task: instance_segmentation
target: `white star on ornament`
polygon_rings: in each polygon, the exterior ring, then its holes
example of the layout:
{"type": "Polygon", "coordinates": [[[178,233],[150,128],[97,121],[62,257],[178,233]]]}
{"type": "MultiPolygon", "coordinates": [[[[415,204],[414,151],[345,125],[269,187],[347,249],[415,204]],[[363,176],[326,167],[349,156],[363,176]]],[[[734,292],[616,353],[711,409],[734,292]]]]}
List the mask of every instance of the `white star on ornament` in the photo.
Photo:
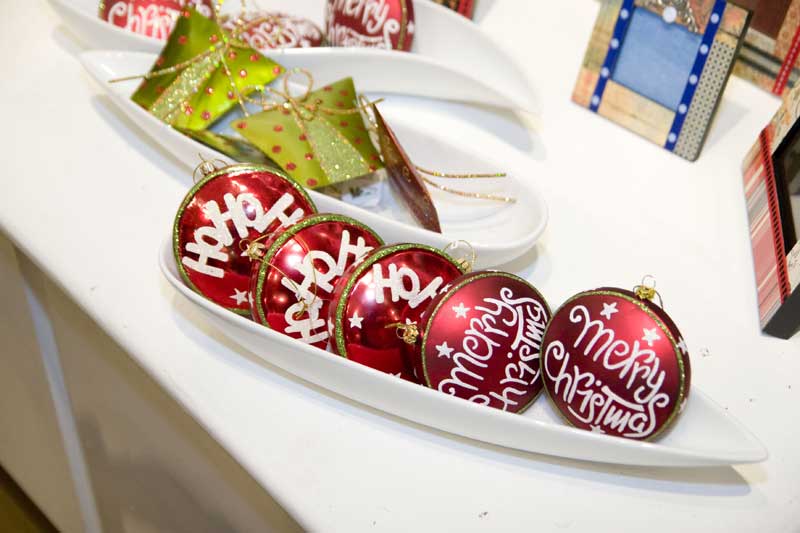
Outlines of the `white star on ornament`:
{"type": "Polygon", "coordinates": [[[364,318],[365,317],[359,317],[357,312],[355,312],[352,317],[348,318],[351,329],[352,328],[362,329],[362,322],[364,318]]]}
{"type": "Polygon", "coordinates": [[[594,433],[605,434],[606,432],[601,428],[599,424],[597,425],[591,425],[590,428],[592,433],[594,433]]]}
{"type": "Polygon", "coordinates": [[[678,347],[684,355],[688,353],[688,348],[683,338],[680,338],[678,343],[677,345],[678,347]]]}
{"type": "Polygon", "coordinates": [[[467,318],[467,312],[472,308],[466,307],[464,306],[463,302],[457,306],[453,306],[452,308],[455,313],[457,318],[467,318]]]}
{"type": "Polygon", "coordinates": [[[450,358],[454,348],[449,347],[446,341],[443,344],[435,346],[438,352],[438,357],[443,357],[450,358]]]}
{"type": "Polygon", "coordinates": [[[654,342],[661,339],[657,332],[656,328],[649,329],[643,328],[643,335],[642,340],[647,343],[649,347],[652,347],[654,342]]]}
{"type": "Polygon", "coordinates": [[[239,291],[238,289],[234,289],[235,293],[228,297],[236,301],[237,306],[249,301],[248,300],[249,295],[247,291],[239,291]]]}
{"type": "Polygon", "coordinates": [[[614,302],[610,304],[606,303],[603,303],[603,311],[599,314],[607,319],[605,320],[611,320],[612,314],[619,312],[617,308],[617,302],[614,302]]]}

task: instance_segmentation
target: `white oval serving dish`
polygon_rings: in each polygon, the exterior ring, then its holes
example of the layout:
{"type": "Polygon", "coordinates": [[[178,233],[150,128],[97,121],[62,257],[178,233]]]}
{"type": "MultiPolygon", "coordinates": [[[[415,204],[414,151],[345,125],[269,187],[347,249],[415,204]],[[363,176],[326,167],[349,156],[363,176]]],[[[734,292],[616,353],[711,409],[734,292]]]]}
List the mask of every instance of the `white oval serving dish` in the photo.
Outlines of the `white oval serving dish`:
{"type": "Polygon", "coordinates": [[[657,466],[691,466],[736,464],[758,462],[766,459],[767,451],[758,439],[723,409],[694,387],[682,415],[664,436],[652,443],[636,441],[589,432],[564,425],[552,408],[545,394],[541,394],[532,407],[522,414],[513,414],[469,402],[408,382],[290,338],[228,311],[197,294],[183,284],[176,267],[169,236],[160,250],[159,261],[163,275],[180,294],[198,306],[215,326],[233,341],[262,359],[306,381],[355,401],[393,415],[449,433],[516,450],[605,463],[657,466]]]}
{"type": "MultiPolygon", "coordinates": [[[[437,122],[438,127],[421,127],[418,122],[430,119],[414,107],[414,99],[399,98],[396,106],[390,101],[381,104],[382,111],[416,164],[443,171],[456,172],[484,172],[505,171],[509,177],[498,180],[443,180],[442,184],[464,190],[490,192],[514,197],[517,201],[512,204],[466,198],[433,190],[432,195],[437,207],[443,230],[441,234],[422,229],[413,223],[406,212],[386,190],[376,208],[364,209],[315,191],[309,191],[320,212],[332,212],[351,216],[370,226],[388,242],[418,242],[441,248],[457,240],[466,240],[475,248],[478,268],[501,265],[520,256],[532,247],[545,229],[548,213],[544,199],[531,182],[536,174],[533,160],[500,141],[487,139],[476,130],[473,136],[462,126],[449,127],[437,122]]],[[[109,79],[148,71],[155,57],[151,54],[139,53],[94,51],[82,53],[81,59],[87,70],[111,96],[114,103],[144,131],[168,151],[191,168],[197,167],[200,153],[207,159],[217,158],[226,159],[221,154],[185,136],[162,122],[129,99],[137,85],[136,81],[108,84],[109,79]]],[[[192,172],[187,170],[187,181],[192,172]]]]}
{"type": "MultiPolygon", "coordinates": [[[[401,93],[537,112],[540,106],[534,89],[521,69],[497,43],[474,23],[446,8],[428,0],[414,0],[417,30],[412,53],[362,48],[314,48],[277,50],[268,56],[289,68],[300,66],[313,70],[323,84],[347,73],[360,79],[360,90],[367,92],[401,93]],[[393,72],[387,79],[386,72],[393,72]]],[[[92,48],[159,53],[165,42],[128,31],[101,20],[97,15],[98,0],[49,0],[51,5],[73,31],[92,48]]],[[[325,2],[316,0],[304,8],[312,8],[322,16],[325,2]]],[[[292,12],[300,7],[291,6],[283,11],[292,12]]],[[[271,3],[272,8],[279,8],[278,3],[271,3]]]]}

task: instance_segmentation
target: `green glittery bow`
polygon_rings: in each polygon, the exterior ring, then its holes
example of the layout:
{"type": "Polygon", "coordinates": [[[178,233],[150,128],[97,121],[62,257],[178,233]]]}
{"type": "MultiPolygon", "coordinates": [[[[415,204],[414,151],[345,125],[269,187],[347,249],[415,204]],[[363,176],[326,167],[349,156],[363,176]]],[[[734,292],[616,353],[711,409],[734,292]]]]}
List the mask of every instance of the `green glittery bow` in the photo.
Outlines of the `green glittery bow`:
{"type": "Polygon", "coordinates": [[[260,54],[237,39],[225,33],[216,21],[205,17],[191,7],[183,11],[158,59],[131,99],[165,122],[179,128],[198,130],[206,129],[234,106],[243,104],[243,99],[249,94],[270,83],[284,72],[283,67],[260,54]]]}
{"type": "Polygon", "coordinates": [[[308,86],[302,95],[295,97],[289,92],[288,77],[284,77],[284,91],[269,90],[283,101],[265,103],[263,112],[235,121],[232,125],[243,137],[256,146],[300,184],[310,188],[319,188],[338,183],[370,173],[383,166],[381,159],[371,141],[357,101],[355,88],[351,78],[346,78],[315,91],[311,90],[313,82],[307,71],[299,71],[309,77],[308,86]]]}

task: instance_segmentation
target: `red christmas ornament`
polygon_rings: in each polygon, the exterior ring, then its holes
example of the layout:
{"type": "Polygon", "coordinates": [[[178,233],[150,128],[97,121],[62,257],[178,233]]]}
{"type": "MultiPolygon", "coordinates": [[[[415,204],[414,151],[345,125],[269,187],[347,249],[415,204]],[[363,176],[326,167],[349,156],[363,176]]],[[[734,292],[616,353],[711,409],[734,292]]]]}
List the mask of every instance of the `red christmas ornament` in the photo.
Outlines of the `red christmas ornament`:
{"type": "Polygon", "coordinates": [[[690,365],[687,348],[677,328],[664,311],[648,299],[655,295],[654,290],[639,286],[635,292],[614,288],[604,288],[581,293],[573,297],[555,313],[545,333],[542,354],[542,379],[551,399],[567,421],[579,428],[639,440],[651,439],[669,426],[684,407],[690,389],[690,365]]]}
{"type": "Polygon", "coordinates": [[[407,51],[411,49],[414,31],[414,16],[412,0],[328,0],[326,12],[327,41],[334,46],[347,46],[380,48],[407,51]]]}
{"type": "Polygon", "coordinates": [[[349,267],[361,261],[370,251],[383,245],[383,241],[368,227],[348,217],[329,214],[318,214],[308,216],[280,233],[265,244],[266,251],[263,257],[255,263],[251,280],[251,293],[253,297],[252,316],[255,321],[307,343],[323,349],[327,346],[331,329],[328,324],[329,306],[335,284],[349,267]]]}
{"type": "Polygon", "coordinates": [[[474,0],[433,0],[437,3],[445,6],[468,18],[472,19],[474,8],[474,0]]]}
{"type": "Polygon", "coordinates": [[[551,314],[545,299],[535,288],[524,280],[511,274],[499,272],[478,272],[464,275],[445,288],[427,309],[420,328],[421,340],[416,344],[415,373],[422,383],[439,391],[477,403],[512,412],[521,412],[531,405],[543,388],[540,373],[540,350],[543,335],[551,314]]]}
{"type": "Polygon", "coordinates": [[[324,39],[322,30],[311,21],[305,18],[274,12],[246,12],[237,17],[225,17],[221,25],[228,33],[237,35],[252,48],[261,52],[266,53],[274,49],[316,47],[321,46],[324,39]]]}
{"type": "Polygon", "coordinates": [[[340,355],[357,362],[415,382],[411,360],[415,348],[401,338],[417,331],[421,315],[440,290],[462,274],[461,267],[441,250],[417,244],[399,244],[384,247],[372,252],[363,262],[349,270],[336,286],[330,312],[330,319],[334,327],[335,337],[334,350],[340,355]]]}
{"type": "Polygon", "coordinates": [[[173,249],[177,264],[183,278],[189,287],[216,303],[240,314],[250,314],[249,291],[251,260],[246,251],[246,244],[256,238],[279,228],[289,226],[305,215],[316,211],[314,204],[301,187],[279,171],[261,165],[241,164],[226,167],[210,173],[194,186],[183,200],[175,219],[173,231],[173,249]]]}
{"type": "Polygon", "coordinates": [[[213,0],[101,0],[99,6],[99,17],[112,24],[132,32],[162,40],[167,40],[173,28],[178,17],[185,8],[193,7],[206,17],[211,17],[213,13],[213,0]]]}

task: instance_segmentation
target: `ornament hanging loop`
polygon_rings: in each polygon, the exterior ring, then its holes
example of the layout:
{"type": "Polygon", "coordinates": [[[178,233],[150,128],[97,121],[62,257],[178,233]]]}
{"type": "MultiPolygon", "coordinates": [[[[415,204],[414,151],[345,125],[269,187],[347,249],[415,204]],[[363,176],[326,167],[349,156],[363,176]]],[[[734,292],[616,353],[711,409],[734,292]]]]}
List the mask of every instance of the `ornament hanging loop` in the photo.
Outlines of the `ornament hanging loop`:
{"type": "Polygon", "coordinates": [[[477,255],[475,249],[468,241],[462,240],[458,240],[450,243],[441,250],[446,254],[450,255],[464,272],[471,272],[477,260],[477,255]],[[462,247],[466,247],[469,257],[455,257],[453,253],[462,247]]]}
{"type": "Polygon", "coordinates": [[[314,85],[314,79],[312,73],[308,70],[303,68],[295,67],[288,71],[283,77],[283,92],[289,101],[293,100],[302,101],[306,101],[312,90],[314,85]],[[292,77],[299,74],[306,78],[306,82],[303,86],[303,92],[299,95],[296,96],[291,94],[290,82],[292,77]]]}
{"type": "MultiPolygon", "coordinates": [[[[441,172],[424,168],[412,163],[415,169],[421,174],[420,178],[426,185],[447,193],[470,198],[502,202],[511,204],[516,203],[516,198],[491,194],[463,191],[441,185],[432,180],[429,176],[438,178],[459,179],[504,178],[508,176],[505,172],[489,173],[471,173],[461,174],[441,172]]],[[[378,125],[373,106],[384,101],[380,99],[371,102],[362,94],[358,94],[359,107],[363,110],[362,115],[371,138],[376,146],[379,146],[378,137],[378,125]]]]}
{"type": "Polygon", "coordinates": [[[198,153],[198,156],[201,161],[195,168],[193,172],[193,182],[196,183],[201,179],[215,172],[226,168],[230,164],[220,159],[216,158],[208,160],[204,158],[202,154],[198,153]]]}
{"type": "Polygon", "coordinates": [[[397,337],[402,340],[407,344],[412,345],[416,343],[419,337],[419,329],[416,323],[408,323],[406,324],[398,322],[385,326],[386,329],[391,328],[396,328],[397,337]]]}
{"type": "Polygon", "coordinates": [[[635,286],[633,290],[637,297],[643,300],[651,301],[656,297],[658,297],[658,303],[659,307],[664,308],[663,300],[660,294],[656,289],[656,280],[654,276],[650,275],[645,275],[640,284],[635,286]]]}

